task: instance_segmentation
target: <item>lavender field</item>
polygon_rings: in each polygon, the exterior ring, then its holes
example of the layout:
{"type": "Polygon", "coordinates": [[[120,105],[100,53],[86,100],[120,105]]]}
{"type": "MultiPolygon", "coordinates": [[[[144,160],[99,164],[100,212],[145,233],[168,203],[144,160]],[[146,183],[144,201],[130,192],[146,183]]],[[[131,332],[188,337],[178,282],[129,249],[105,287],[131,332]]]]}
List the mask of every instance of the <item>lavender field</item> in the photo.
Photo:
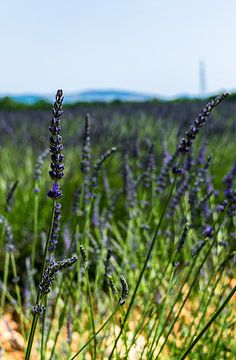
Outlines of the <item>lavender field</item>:
{"type": "Polygon", "coordinates": [[[0,331],[9,331],[8,340],[0,335],[0,359],[93,359],[236,359],[235,327],[236,317],[235,297],[236,287],[236,190],[235,186],[236,170],[236,102],[234,97],[224,93],[212,99],[164,102],[83,104],[63,107],[63,93],[58,90],[52,110],[0,110],[0,294],[0,331]],[[16,332],[21,339],[14,345],[16,332]],[[13,320],[16,328],[10,327],[13,320]]]}

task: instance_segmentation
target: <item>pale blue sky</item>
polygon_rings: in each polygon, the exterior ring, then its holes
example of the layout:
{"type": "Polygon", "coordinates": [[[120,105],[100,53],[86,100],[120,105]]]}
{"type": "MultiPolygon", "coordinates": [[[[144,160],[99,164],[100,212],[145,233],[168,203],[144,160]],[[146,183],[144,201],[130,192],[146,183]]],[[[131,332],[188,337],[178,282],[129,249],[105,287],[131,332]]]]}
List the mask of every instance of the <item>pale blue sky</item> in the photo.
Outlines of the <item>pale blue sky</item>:
{"type": "Polygon", "coordinates": [[[181,93],[199,93],[199,60],[205,60],[207,89],[211,92],[220,90],[236,88],[236,0],[230,0],[175,0],[44,0],[16,0],[6,1],[0,0],[0,37],[1,41],[0,64],[0,93],[21,93],[25,92],[52,93],[60,86],[66,93],[88,89],[103,89],[110,88],[139,91],[170,96],[181,93]]]}

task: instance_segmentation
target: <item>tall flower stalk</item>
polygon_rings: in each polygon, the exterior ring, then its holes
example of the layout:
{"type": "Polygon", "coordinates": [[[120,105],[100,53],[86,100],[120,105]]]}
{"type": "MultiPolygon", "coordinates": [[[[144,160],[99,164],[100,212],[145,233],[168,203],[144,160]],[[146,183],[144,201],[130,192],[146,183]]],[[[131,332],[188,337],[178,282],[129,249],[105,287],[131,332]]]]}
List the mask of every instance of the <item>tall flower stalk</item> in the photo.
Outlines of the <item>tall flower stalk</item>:
{"type": "MultiPolygon", "coordinates": [[[[63,176],[64,166],[62,162],[64,157],[62,154],[63,146],[61,143],[62,138],[60,134],[61,130],[60,122],[60,118],[63,112],[62,107],[63,98],[63,94],[62,90],[58,90],[56,96],[54,104],[52,111],[52,116],[53,114],[49,128],[51,134],[50,138],[51,166],[51,170],[48,172],[53,182],[52,188],[47,193],[48,197],[53,200],[50,224],[46,243],[44,251],[42,264],[40,278],[40,284],[42,283],[45,270],[46,266],[46,262],[51,238],[54,220],[56,207],[56,201],[62,197],[62,193],[59,186],[58,182],[63,176]]],[[[27,360],[30,359],[37,323],[40,315],[44,312],[45,308],[44,304],[45,300],[45,295],[40,292],[40,287],[38,287],[36,303],[34,307],[34,315],[27,346],[25,359],[27,360]]]]}

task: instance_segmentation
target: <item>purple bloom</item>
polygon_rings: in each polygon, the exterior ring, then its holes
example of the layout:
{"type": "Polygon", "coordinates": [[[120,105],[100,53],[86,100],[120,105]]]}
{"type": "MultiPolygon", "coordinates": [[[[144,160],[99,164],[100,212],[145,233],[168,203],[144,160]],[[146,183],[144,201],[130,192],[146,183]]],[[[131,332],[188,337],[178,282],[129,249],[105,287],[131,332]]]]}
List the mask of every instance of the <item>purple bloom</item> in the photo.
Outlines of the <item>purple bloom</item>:
{"type": "Polygon", "coordinates": [[[62,197],[62,191],[60,189],[59,184],[55,182],[52,187],[48,192],[47,194],[51,199],[56,200],[62,197]]]}
{"type": "Polygon", "coordinates": [[[206,227],[203,232],[204,235],[208,237],[212,237],[213,233],[213,227],[211,226],[206,226],[206,227]]]}
{"type": "Polygon", "coordinates": [[[225,208],[225,205],[221,204],[219,204],[219,206],[218,204],[216,208],[217,212],[223,212],[225,208]]]}
{"type": "Polygon", "coordinates": [[[199,130],[205,123],[213,109],[229,94],[225,93],[219,96],[218,96],[213,99],[204,107],[202,111],[190,126],[188,130],[185,134],[185,138],[182,138],[179,145],[177,149],[177,151],[183,154],[185,154],[189,152],[191,148],[192,144],[192,142],[196,137],[197,133],[198,134],[199,130]]]}
{"type": "Polygon", "coordinates": [[[54,183],[52,187],[48,192],[48,196],[54,200],[59,198],[63,195],[59,188],[57,181],[61,179],[64,175],[64,166],[62,162],[64,158],[63,154],[60,153],[63,149],[63,145],[61,144],[62,138],[60,134],[61,129],[60,122],[60,118],[63,112],[62,107],[63,98],[63,94],[62,90],[58,90],[56,96],[56,100],[54,104],[53,110],[53,116],[51,120],[51,125],[48,127],[51,133],[50,140],[51,163],[51,169],[49,172],[49,174],[54,183]]]}
{"type": "Polygon", "coordinates": [[[53,224],[52,232],[48,249],[50,253],[51,252],[55,251],[58,242],[60,227],[61,209],[61,205],[60,203],[56,203],[55,208],[55,214],[53,224]]]}

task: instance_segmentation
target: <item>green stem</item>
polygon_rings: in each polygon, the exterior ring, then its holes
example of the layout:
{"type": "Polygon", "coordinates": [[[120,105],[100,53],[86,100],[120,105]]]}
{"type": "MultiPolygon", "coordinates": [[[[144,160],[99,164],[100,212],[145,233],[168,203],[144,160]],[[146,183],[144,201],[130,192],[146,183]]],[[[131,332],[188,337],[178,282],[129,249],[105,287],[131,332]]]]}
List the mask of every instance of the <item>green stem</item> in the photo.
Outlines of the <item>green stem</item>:
{"type": "MultiPolygon", "coordinates": [[[[153,338],[151,345],[151,347],[149,350],[149,354],[148,359],[151,359],[155,350],[154,346],[157,335],[159,328],[160,325],[161,327],[165,314],[165,313],[167,306],[167,300],[170,293],[171,289],[173,289],[173,282],[175,269],[172,268],[170,280],[168,288],[164,301],[162,308],[161,315],[160,313],[160,318],[156,326],[155,332],[153,338]]],[[[161,331],[162,333],[162,330],[161,331]]]]}
{"type": "MultiPolygon", "coordinates": [[[[193,262],[191,267],[185,277],[179,289],[178,290],[177,296],[175,298],[173,303],[171,304],[169,313],[168,314],[160,332],[156,340],[155,348],[156,348],[158,344],[163,332],[167,325],[168,324],[173,312],[175,306],[181,297],[182,295],[182,291],[185,284],[189,282],[188,281],[191,275],[197,259],[197,257],[196,257],[193,262]]],[[[157,319],[157,316],[156,317],[157,319]]]]}
{"type": "MultiPolygon", "coordinates": [[[[42,325],[41,342],[41,360],[44,360],[45,356],[44,356],[46,344],[46,342],[44,347],[45,327],[46,318],[46,314],[45,312],[42,316],[42,325]]],[[[46,309],[47,303],[47,296],[46,294],[45,299],[43,302],[45,306],[46,309]]]]}
{"type": "MultiPolygon", "coordinates": [[[[194,278],[188,291],[183,301],[177,314],[172,322],[170,327],[168,331],[164,341],[157,355],[157,359],[158,357],[162,351],[169,337],[169,336],[173,329],[175,324],[178,319],[180,314],[186,303],[195,284],[202,268],[207,259],[216,240],[216,235],[215,238],[212,242],[208,250],[196,272],[194,278]]],[[[218,228],[217,235],[219,231],[219,229],[218,228]]]]}
{"type": "Polygon", "coordinates": [[[89,279],[88,270],[87,268],[86,271],[86,275],[87,289],[89,301],[90,311],[90,318],[93,332],[94,340],[94,346],[93,359],[96,359],[96,350],[97,346],[96,341],[96,337],[94,336],[96,332],[95,328],[94,313],[94,308],[92,298],[90,283],[89,279]]]}
{"type": "Polygon", "coordinates": [[[5,230],[3,225],[0,237],[0,249],[2,250],[4,247],[4,239],[3,238],[5,230]]]}
{"type": "MultiPolygon", "coordinates": [[[[199,320],[196,328],[193,335],[190,340],[189,344],[191,344],[195,337],[198,332],[200,326],[205,318],[207,311],[207,310],[209,307],[210,303],[212,300],[215,294],[215,292],[217,285],[218,285],[223,273],[224,268],[223,268],[220,273],[216,281],[215,282],[211,292],[205,305],[200,319],[199,320]]],[[[210,285],[210,282],[212,278],[211,276],[210,278],[207,285],[205,289],[204,295],[208,293],[210,285]]],[[[201,307],[199,304],[199,312],[201,307]]]]}
{"type": "Polygon", "coordinates": [[[13,273],[13,275],[16,281],[15,285],[16,295],[19,306],[20,310],[21,308],[20,319],[20,324],[21,332],[25,340],[26,338],[26,337],[23,320],[23,311],[21,298],[19,286],[17,282],[17,272],[15,258],[13,252],[12,252],[10,256],[11,256],[11,261],[13,273]]]}
{"type": "Polygon", "coordinates": [[[175,176],[167,199],[165,203],[155,232],[151,243],[148,252],[143,266],[140,273],[136,286],[134,291],[129,305],[119,333],[116,339],[113,347],[108,359],[112,359],[112,357],[120,337],[122,333],[124,328],[130,312],[135,300],[137,292],[146,269],[154,247],[160,227],[161,227],[162,221],[165,215],[169,202],[172,196],[172,195],[176,181],[176,176],[175,176]]]}
{"type": "Polygon", "coordinates": [[[118,303],[115,308],[111,315],[109,317],[106,321],[96,332],[86,343],[86,344],[81,347],[80,350],[69,360],[74,360],[86,347],[92,340],[93,342],[93,340],[106,326],[113,317],[118,309],[120,305],[119,303],[118,303]]]}
{"type": "MultiPolygon", "coordinates": [[[[54,218],[56,202],[53,202],[52,209],[51,220],[49,229],[46,243],[44,252],[42,265],[40,277],[40,281],[41,281],[44,271],[45,271],[46,263],[47,256],[49,244],[51,236],[54,218]]],[[[31,352],[35,334],[35,332],[39,316],[37,313],[34,313],[33,321],[31,327],[29,338],[26,351],[26,355],[25,360],[29,360],[31,352]]],[[[36,304],[40,303],[39,302],[40,296],[40,291],[38,288],[36,304]]]]}
{"type": "MultiPolygon", "coordinates": [[[[56,309],[62,292],[64,290],[63,287],[64,281],[63,276],[60,280],[59,286],[59,290],[56,296],[56,298],[54,302],[54,309],[56,309]]],[[[49,339],[50,335],[53,325],[52,321],[50,321],[48,328],[46,337],[45,342],[46,346],[47,346],[49,339]]],[[[52,313],[52,318],[55,314],[52,313]]]]}
{"type": "MultiPolygon", "coordinates": [[[[8,276],[9,268],[10,252],[7,251],[6,253],[4,265],[4,269],[3,282],[4,288],[7,288],[8,276]]],[[[5,301],[5,293],[6,292],[2,291],[1,300],[1,315],[4,311],[5,301]]]]}
{"type": "Polygon", "coordinates": [[[180,360],[184,360],[192,350],[204,334],[209,328],[211,325],[216,319],[228,303],[235,293],[236,291],[236,285],[230,292],[223,303],[211,318],[199,334],[195,339],[189,346],[181,357],[180,360]]]}
{"type": "Polygon", "coordinates": [[[59,335],[63,325],[66,313],[66,309],[67,307],[68,306],[64,305],[62,312],[59,318],[58,329],[58,330],[55,337],[53,347],[51,351],[50,357],[49,360],[52,360],[54,357],[55,350],[57,343],[59,335]]]}
{"type": "Polygon", "coordinates": [[[31,268],[34,269],[35,259],[36,249],[37,245],[38,231],[38,208],[39,202],[38,197],[38,193],[35,193],[34,198],[34,228],[33,243],[32,247],[31,262],[31,268]]]}
{"type": "Polygon", "coordinates": [[[19,316],[20,317],[22,315],[25,326],[28,327],[29,325],[28,319],[26,317],[23,313],[22,310],[17,303],[16,299],[13,297],[11,295],[7,289],[4,286],[2,282],[0,282],[1,287],[1,291],[3,291],[4,292],[6,297],[10,303],[14,304],[14,308],[16,312],[19,316]]]}
{"type": "MultiPolygon", "coordinates": [[[[172,322],[169,330],[168,331],[164,341],[157,355],[157,359],[158,357],[162,351],[174,326],[189,296],[197,280],[197,278],[200,272],[210,253],[215,243],[219,232],[221,227],[221,224],[219,224],[217,231],[216,231],[214,239],[213,238],[212,242],[200,265],[198,268],[197,272],[195,274],[194,279],[187,294],[184,299],[183,303],[182,303],[180,308],[177,314],[172,322]]],[[[193,269],[193,267],[199,255],[199,253],[198,253],[197,257],[196,257],[192,266],[193,269]]],[[[186,284],[188,281],[188,279],[191,273],[191,271],[190,271],[185,282],[186,284]]],[[[159,335],[158,342],[160,338],[160,336],[159,335]]],[[[169,319],[169,316],[171,312],[170,312],[168,316],[169,319]]],[[[157,341],[156,345],[156,347],[158,343],[157,341]]],[[[226,210],[227,206],[225,209],[226,210]]]]}

